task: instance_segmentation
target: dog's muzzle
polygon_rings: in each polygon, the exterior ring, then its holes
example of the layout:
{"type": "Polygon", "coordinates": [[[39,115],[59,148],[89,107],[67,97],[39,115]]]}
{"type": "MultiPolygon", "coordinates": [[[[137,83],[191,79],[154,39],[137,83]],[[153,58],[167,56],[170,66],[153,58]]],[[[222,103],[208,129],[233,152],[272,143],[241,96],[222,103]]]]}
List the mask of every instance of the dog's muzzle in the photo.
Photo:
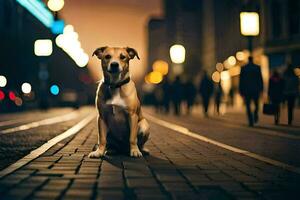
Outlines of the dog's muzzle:
{"type": "Polygon", "coordinates": [[[116,62],[112,62],[110,65],[108,72],[113,73],[117,73],[121,72],[121,70],[119,65],[120,64],[116,62]]]}

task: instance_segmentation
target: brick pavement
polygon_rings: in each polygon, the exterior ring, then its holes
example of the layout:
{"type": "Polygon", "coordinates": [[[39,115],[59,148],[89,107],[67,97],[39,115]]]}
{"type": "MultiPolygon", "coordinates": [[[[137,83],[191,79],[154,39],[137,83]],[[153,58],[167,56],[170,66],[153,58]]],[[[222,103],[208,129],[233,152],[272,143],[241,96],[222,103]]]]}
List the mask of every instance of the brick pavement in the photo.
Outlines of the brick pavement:
{"type": "Polygon", "coordinates": [[[151,152],[151,155],[140,159],[136,159],[121,155],[108,157],[103,160],[99,159],[90,159],[86,156],[95,146],[97,139],[96,123],[94,121],[75,136],[59,143],[35,160],[11,174],[0,180],[0,199],[10,200],[25,199],[94,199],[98,200],[109,199],[185,199],[294,199],[300,194],[297,190],[300,182],[300,176],[259,161],[220,148],[188,137],[151,123],[151,138],[147,145],[151,152]]]}

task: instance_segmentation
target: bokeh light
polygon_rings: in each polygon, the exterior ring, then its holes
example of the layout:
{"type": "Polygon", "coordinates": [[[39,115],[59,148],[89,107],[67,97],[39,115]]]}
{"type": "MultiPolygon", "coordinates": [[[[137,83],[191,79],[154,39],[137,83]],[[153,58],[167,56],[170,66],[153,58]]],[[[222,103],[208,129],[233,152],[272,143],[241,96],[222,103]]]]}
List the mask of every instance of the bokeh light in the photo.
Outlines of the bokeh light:
{"type": "Polygon", "coordinates": [[[163,78],[163,75],[161,73],[154,71],[150,72],[145,78],[145,81],[146,83],[157,84],[161,82],[163,78]]]}
{"type": "Polygon", "coordinates": [[[220,81],[220,72],[219,71],[215,71],[212,75],[212,79],[215,83],[219,83],[220,81]]]}
{"type": "Polygon", "coordinates": [[[23,100],[21,98],[17,97],[16,97],[14,101],[17,106],[22,106],[23,102],[23,100]]]}
{"type": "Polygon", "coordinates": [[[89,60],[89,56],[84,51],[81,47],[81,44],[79,40],[78,39],[78,33],[74,31],[74,27],[71,25],[66,25],[63,31],[63,34],[58,35],[55,40],[57,46],[63,49],[75,62],[78,67],[84,67],[88,64],[89,60]]]}
{"type": "Polygon", "coordinates": [[[52,85],[50,88],[50,90],[51,94],[56,95],[58,95],[60,91],[59,87],[56,85],[52,85]]]}
{"type": "Polygon", "coordinates": [[[5,87],[7,83],[7,80],[5,76],[1,75],[0,76],[0,87],[5,87]]]}
{"type": "Polygon", "coordinates": [[[259,17],[258,13],[254,12],[241,12],[240,15],[240,27],[242,35],[247,36],[255,36],[259,35],[259,17]]]}
{"type": "Polygon", "coordinates": [[[39,39],[35,41],[34,46],[34,52],[36,56],[50,56],[52,53],[53,49],[52,45],[52,41],[49,39],[39,39]]]}
{"type": "Polygon", "coordinates": [[[183,46],[179,44],[177,44],[173,45],[170,49],[170,56],[173,63],[181,64],[182,63],[185,61],[185,55],[186,51],[184,47],[185,46],[183,46]]]}
{"type": "Polygon", "coordinates": [[[246,60],[247,57],[246,56],[244,52],[240,51],[236,53],[236,56],[237,60],[242,61],[246,60]]]}
{"type": "Polygon", "coordinates": [[[21,87],[22,92],[25,94],[29,94],[30,93],[32,89],[31,84],[27,83],[23,83],[21,87]]]}
{"type": "Polygon", "coordinates": [[[9,91],[9,94],[8,95],[10,100],[13,101],[16,99],[16,96],[14,92],[13,91],[9,91]]]}
{"type": "Polygon", "coordinates": [[[236,58],[234,56],[230,56],[228,59],[228,63],[230,66],[234,66],[236,63],[236,58]]]}
{"type": "Polygon", "coordinates": [[[224,70],[224,65],[221,63],[217,63],[216,66],[216,70],[220,72],[224,70]]]}
{"type": "Polygon", "coordinates": [[[62,9],[64,5],[64,0],[49,0],[47,4],[50,10],[56,12],[62,9]]]}
{"type": "Polygon", "coordinates": [[[0,91],[0,101],[4,100],[5,98],[5,94],[1,89],[0,91]]]}
{"type": "Polygon", "coordinates": [[[166,75],[168,72],[168,63],[162,60],[158,60],[154,62],[153,65],[153,71],[159,72],[163,75],[166,75]]]}

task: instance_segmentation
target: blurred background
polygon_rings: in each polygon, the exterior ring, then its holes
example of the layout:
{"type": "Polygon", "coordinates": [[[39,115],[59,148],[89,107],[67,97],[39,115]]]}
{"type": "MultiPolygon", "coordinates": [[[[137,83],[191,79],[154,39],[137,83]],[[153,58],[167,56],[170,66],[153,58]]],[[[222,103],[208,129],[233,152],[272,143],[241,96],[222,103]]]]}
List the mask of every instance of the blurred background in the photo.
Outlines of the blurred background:
{"type": "Polygon", "coordinates": [[[267,99],[269,76],[275,70],[282,74],[288,65],[292,65],[296,76],[300,77],[300,0],[294,0],[190,0],[31,0],[1,0],[0,8],[0,112],[11,112],[39,108],[46,109],[50,107],[67,106],[78,108],[82,105],[94,103],[95,89],[101,77],[100,61],[91,55],[96,48],[104,46],[134,47],[138,52],[142,60],[132,60],[130,64],[132,77],[135,81],[142,100],[145,105],[155,105],[158,111],[180,113],[196,112],[203,99],[201,101],[199,90],[205,73],[213,83],[213,93],[218,113],[226,112],[226,107],[231,106],[239,109],[242,105],[242,99],[238,93],[239,77],[241,66],[246,65],[251,51],[255,65],[260,65],[264,84],[264,92],[263,99],[267,99]]]}

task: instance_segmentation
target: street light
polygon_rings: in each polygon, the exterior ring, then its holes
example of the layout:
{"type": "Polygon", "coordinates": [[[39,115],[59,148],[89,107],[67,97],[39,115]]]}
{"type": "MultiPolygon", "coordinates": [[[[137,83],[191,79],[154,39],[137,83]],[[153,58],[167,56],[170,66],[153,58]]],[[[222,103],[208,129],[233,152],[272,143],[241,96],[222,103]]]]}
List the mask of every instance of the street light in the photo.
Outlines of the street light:
{"type": "Polygon", "coordinates": [[[32,88],[30,83],[26,83],[26,82],[22,84],[21,89],[24,94],[29,94],[31,92],[32,88]]]}
{"type": "Polygon", "coordinates": [[[64,0],[49,0],[47,6],[48,4],[49,9],[52,11],[56,12],[62,9],[64,5],[64,0]]]}
{"type": "Polygon", "coordinates": [[[185,60],[185,55],[186,51],[184,47],[185,46],[183,46],[179,44],[174,44],[176,45],[171,46],[170,51],[170,56],[173,63],[180,64],[184,62],[185,60]]]}
{"type": "Polygon", "coordinates": [[[34,46],[34,51],[35,55],[43,58],[44,62],[40,62],[39,65],[39,74],[38,74],[40,82],[40,95],[39,93],[40,99],[40,107],[43,109],[48,108],[47,88],[48,82],[47,82],[49,75],[49,73],[47,67],[47,63],[44,57],[50,56],[52,53],[53,49],[52,45],[52,41],[49,39],[39,39],[35,41],[34,46]]]}
{"type": "Polygon", "coordinates": [[[252,38],[259,35],[259,14],[256,12],[241,12],[240,15],[240,26],[241,34],[244,36],[248,37],[248,48],[251,54],[252,50],[252,38]]]}
{"type": "Polygon", "coordinates": [[[0,76],[0,87],[5,87],[7,83],[7,80],[5,76],[1,75],[0,76]]]}

